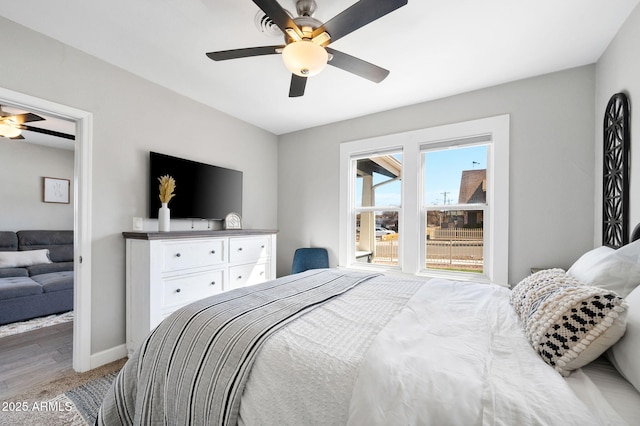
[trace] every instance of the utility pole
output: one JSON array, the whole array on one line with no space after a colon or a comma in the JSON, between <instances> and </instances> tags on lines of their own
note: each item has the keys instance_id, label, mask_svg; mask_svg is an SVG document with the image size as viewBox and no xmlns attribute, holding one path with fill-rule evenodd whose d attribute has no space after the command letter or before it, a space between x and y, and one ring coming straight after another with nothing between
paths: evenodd
<instances>
[{"instance_id":1,"label":"utility pole","mask_svg":"<svg viewBox=\"0 0 640 426\"><path fill-rule=\"evenodd\" d=\"M444 200L443 204L446 205L447 203L447 194L451 192L442 192L444 193L440 193L444 196Z\"/></svg>"}]
</instances>

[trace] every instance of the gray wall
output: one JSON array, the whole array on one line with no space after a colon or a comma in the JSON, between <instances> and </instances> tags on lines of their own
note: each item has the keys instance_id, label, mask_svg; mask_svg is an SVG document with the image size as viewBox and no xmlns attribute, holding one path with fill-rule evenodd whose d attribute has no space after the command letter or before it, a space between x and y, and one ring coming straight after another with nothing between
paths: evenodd
<instances>
[{"instance_id":1,"label":"gray wall","mask_svg":"<svg viewBox=\"0 0 640 426\"><path fill-rule=\"evenodd\" d=\"M516 283L529 273L530 267L568 267L578 255L592 247L594 175L594 99L595 67L591 65L476 91L456 96L280 136L279 153L278 221L279 225L278 275L289 273L294 248L308 246L323 246L329 248L331 265L336 266L338 253L339 161L339 146L341 142L510 113L510 238L509 282Z\"/></svg>"},{"instance_id":2,"label":"gray wall","mask_svg":"<svg viewBox=\"0 0 640 426\"><path fill-rule=\"evenodd\" d=\"M602 165L603 143L603 122L605 108L611 96L619 92L624 92L628 96L631 110L630 118L631 146L630 155L631 165L630 206L630 229L640 222L640 197L638 197L638 188L640 188L640 116L636 107L640 104L640 40L640 7L636 7L598 62L596 69L595 133L596 166L595 201L595 220L594 246L602 246Z\"/></svg>"},{"instance_id":3,"label":"gray wall","mask_svg":"<svg viewBox=\"0 0 640 426\"><path fill-rule=\"evenodd\" d=\"M243 225L254 228L277 228L277 139L274 135L191 100L5 19L0 17L0 38L3 42L3 54L12 59L0 61L0 85L5 88L93 113L92 214L92 354L112 348L125 343L125 264L124 243L121 233L131 229L133 216L148 217L146 203L147 195L148 151L152 150L244 171Z\"/></svg>"},{"instance_id":4,"label":"gray wall","mask_svg":"<svg viewBox=\"0 0 640 426\"><path fill-rule=\"evenodd\" d=\"M74 155L73 151L41 146L4 138L0 138L0 196L1 203L0 212L0 231L16 231L26 229L72 230L74 224L73 197ZM71 180L70 204L43 203L43 184L42 180L44 176Z\"/></svg>"}]
</instances>

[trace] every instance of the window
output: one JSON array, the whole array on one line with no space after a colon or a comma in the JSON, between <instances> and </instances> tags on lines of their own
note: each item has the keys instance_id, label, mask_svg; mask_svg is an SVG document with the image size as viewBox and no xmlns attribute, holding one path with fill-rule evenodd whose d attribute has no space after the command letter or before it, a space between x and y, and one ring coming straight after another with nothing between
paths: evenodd
<instances>
[{"instance_id":1,"label":"window","mask_svg":"<svg viewBox=\"0 0 640 426\"><path fill-rule=\"evenodd\" d=\"M398 266L399 218L401 214L402 162L402 152L391 152L384 154L377 154L369 156L352 158L351 163L352 174L351 178L355 183L355 204L353 209L355 233L354 244L356 261L389 266Z\"/></svg>"},{"instance_id":2,"label":"window","mask_svg":"<svg viewBox=\"0 0 640 426\"><path fill-rule=\"evenodd\" d=\"M505 115L341 144L340 189L340 241L339 266L381 270L397 270L407 274L436 275L459 279L488 280L507 285L508 257L508 227L509 117Z\"/></svg>"},{"instance_id":3,"label":"window","mask_svg":"<svg viewBox=\"0 0 640 426\"><path fill-rule=\"evenodd\" d=\"M484 216L490 207L487 203L487 155L489 146L485 143L481 144L465 144L465 140L457 142L447 142L447 148L425 146L422 150L422 170L424 182L424 190L422 196L422 215L425 232L423 240L425 253L422 270L445 271L476 274L484 274Z\"/></svg>"}]
</instances>

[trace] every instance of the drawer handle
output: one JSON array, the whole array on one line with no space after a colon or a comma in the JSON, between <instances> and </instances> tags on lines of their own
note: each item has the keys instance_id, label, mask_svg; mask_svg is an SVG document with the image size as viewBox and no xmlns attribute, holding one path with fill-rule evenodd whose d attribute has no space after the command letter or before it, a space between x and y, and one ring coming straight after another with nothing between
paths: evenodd
<instances>
[{"instance_id":1,"label":"drawer handle","mask_svg":"<svg viewBox=\"0 0 640 426\"><path fill-rule=\"evenodd\" d=\"M212 286L216 284L215 280L214 282L213 280L210 284L211 286L212 284Z\"/></svg>"},{"instance_id":2,"label":"drawer handle","mask_svg":"<svg viewBox=\"0 0 640 426\"><path fill-rule=\"evenodd\" d=\"M238 251L242 251L243 249L244 248L240 247L239 246Z\"/></svg>"},{"instance_id":3,"label":"drawer handle","mask_svg":"<svg viewBox=\"0 0 640 426\"><path fill-rule=\"evenodd\" d=\"M178 287L175 291L176 293L180 293L181 291L180 287L179 289Z\"/></svg>"},{"instance_id":4,"label":"drawer handle","mask_svg":"<svg viewBox=\"0 0 640 426\"><path fill-rule=\"evenodd\" d=\"M211 250L211 254L215 254L215 250Z\"/></svg>"},{"instance_id":5,"label":"drawer handle","mask_svg":"<svg viewBox=\"0 0 640 426\"><path fill-rule=\"evenodd\" d=\"M264 249L265 247L265 245L261 245L261 248Z\"/></svg>"},{"instance_id":6,"label":"drawer handle","mask_svg":"<svg viewBox=\"0 0 640 426\"><path fill-rule=\"evenodd\" d=\"M237 277L238 280L242 279L242 276L241 275Z\"/></svg>"},{"instance_id":7,"label":"drawer handle","mask_svg":"<svg viewBox=\"0 0 640 426\"><path fill-rule=\"evenodd\" d=\"M177 252L179 253L176 253L176 257L181 257L181 253Z\"/></svg>"}]
</instances>

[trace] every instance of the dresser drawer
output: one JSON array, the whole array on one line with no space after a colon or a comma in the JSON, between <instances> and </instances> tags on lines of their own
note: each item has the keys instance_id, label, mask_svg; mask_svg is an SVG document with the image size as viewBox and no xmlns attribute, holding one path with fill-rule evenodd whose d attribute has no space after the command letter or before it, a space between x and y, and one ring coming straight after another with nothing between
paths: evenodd
<instances>
[{"instance_id":1,"label":"dresser drawer","mask_svg":"<svg viewBox=\"0 0 640 426\"><path fill-rule=\"evenodd\" d=\"M251 238L230 238L230 262L233 263L254 262L258 260L268 258L270 254L270 239L267 237L255 237Z\"/></svg>"},{"instance_id":2,"label":"dresser drawer","mask_svg":"<svg viewBox=\"0 0 640 426\"><path fill-rule=\"evenodd\" d=\"M163 266L162 271L165 272L210 266L222 263L225 261L224 255L225 239L212 239L212 240L169 242L163 242L162 246L163 256Z\"/></svg>"},{"instance_id":3,"label":"dresser drawer","mask_svg":"<svg viewBox=\"0 0 640 426\"><path fill-rule=\"evenodd\" d=\"M268 263L258 263L256 264L244 265L231 267L229 270L229 288L232 289L260 283L267 281L268 273Z\"/></svg>"},{"instance_id":4,"label":"dresser drawer","mask_svg":"<svg viewBox=\"0 0 640 426\"><path fill-rule=\"evenodd\" d=\"M173 307L177 308L194 301L220 293L223 289L223 270L217 270L198 274L191 274L162 280L163 294L162 304L160 308L161 310L169 307Z\"/></svg>"}]
</instances>

